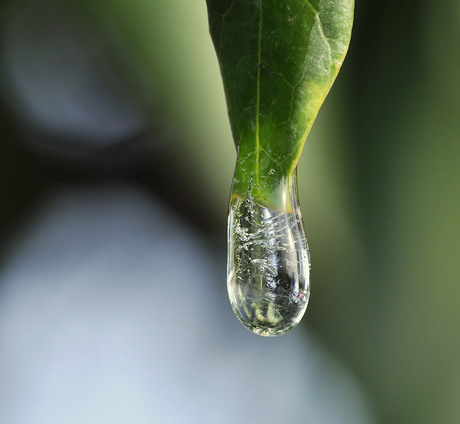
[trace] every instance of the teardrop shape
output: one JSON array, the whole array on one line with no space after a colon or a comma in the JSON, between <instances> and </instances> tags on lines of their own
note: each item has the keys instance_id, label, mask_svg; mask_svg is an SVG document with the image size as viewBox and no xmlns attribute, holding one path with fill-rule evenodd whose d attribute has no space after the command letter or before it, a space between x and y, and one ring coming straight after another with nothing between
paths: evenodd
<instances>
[{"instance_id":1,"label":"teardrop shape","mask_svg":"<svg viewBox=\"0 0 460 424\"><path fill-rule=\"evenodd\" d=\"M228 246L227 285L230 301L234 312L243 325L251 331L261 336L275 336L285 334L299 323L306 310L310 293L310 262L309 251L298 201L296 171L290 178L284 179L277 191L278 201L273 203L283 206L275 208L266 206L255 200L249 187L246 198L233 194L230 203L228 226Z\"/></svg>"}]
</instances>

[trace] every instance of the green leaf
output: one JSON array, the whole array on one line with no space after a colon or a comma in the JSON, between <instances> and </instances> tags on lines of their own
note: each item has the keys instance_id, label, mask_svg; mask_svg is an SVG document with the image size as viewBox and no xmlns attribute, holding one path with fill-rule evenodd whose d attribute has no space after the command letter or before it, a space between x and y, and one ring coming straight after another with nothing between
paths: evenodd
<instances>
[{"instance_id":1,"label":"green leaf","mask_svg":"<svg viewBox=\"0 0 460 424\"><path fill-rule=\"evenodd\" d=\"M296 168L304 143L319 110L337 75L347 51L351 33L354 5L353 0L207 0L210 31L219 62L225 91L230 122L238 154L233 187L233 194L245 196L253 183L259 200L269 204L270 193L276 190L282 180L292 175Z\"/></svg>"}]
</instances>

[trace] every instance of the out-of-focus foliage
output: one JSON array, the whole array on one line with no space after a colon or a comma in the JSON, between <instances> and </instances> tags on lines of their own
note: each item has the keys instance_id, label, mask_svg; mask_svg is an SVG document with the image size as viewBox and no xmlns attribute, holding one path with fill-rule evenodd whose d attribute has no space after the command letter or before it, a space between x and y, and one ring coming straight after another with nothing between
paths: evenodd
<instances>
[{"instance_id":1,"label":"out-of-focus foliage","mask_svg":"<svg viewBox=\"0 0 460 424\"><path fill-rule=\"evenodd\" d=\"M299 170L303 212L312 252L312 296L305 324L346 362L368 390L370 398L385 423L458 423L460 415L460 343L458 334L460 285L457 257L460 250L459 137L460 82L457 71L460 66L460 9L452 1L434 6L425 0L416 4L377 0L358 4L350 50L331 97L327 100L305 147ZM184 195L191 200L181 206L185 214L197 209L222 239L225 234L225 216L235 156L226 114L219 72L208 32L205 2L167 1L86 0L71 2L73 20L110 60L110 64L154 125L166 135L160 156L166 165L162 184L177 197ZM24 213L43 188L63 177L63 171L52 173L15 141L28 139L20 112L12 107L12 94L3 94L0 155L2 230L19 214ZM27 2L1 8L3 41L20 15L38 4ZM2 93L11 93L4 70L7 42L2 43Z\"/></svg>"}]
</instances>

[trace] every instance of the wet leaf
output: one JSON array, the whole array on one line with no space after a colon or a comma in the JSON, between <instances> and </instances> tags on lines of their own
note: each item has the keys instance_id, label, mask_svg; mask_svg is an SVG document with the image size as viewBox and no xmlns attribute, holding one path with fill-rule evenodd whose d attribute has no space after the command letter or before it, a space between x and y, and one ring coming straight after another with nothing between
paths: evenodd
<instances>
[{"instance_id":1,"label":"wet leaf","mask_svg":"<svg viewBox=\"0 0 460 424\"><path fill-rule=\"evenodd\" d=\"M275 190L281 180L289 176L295 171L304 143L319 110L336 77L345 56L350 39L354 5L352 0L207 0L210 30L220 66L225 91L230 122L238 156L233 187L233 192L243 195L252 183L256 186L261 198L267 199L266 194Z\"/></svg>"}]
</instances>

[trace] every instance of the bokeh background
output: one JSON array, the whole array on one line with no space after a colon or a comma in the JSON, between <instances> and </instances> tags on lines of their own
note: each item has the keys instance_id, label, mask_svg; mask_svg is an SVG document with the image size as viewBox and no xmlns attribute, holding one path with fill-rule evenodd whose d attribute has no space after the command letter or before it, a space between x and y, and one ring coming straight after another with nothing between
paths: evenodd
<instances>
[{"instance_id":1,"label":"bokeh background","mask_svg":"<svg viewBox=\"0 0 460 424\"><path fill-rule=\"evenodd\" d=\"M217 63L209 37L204 1L88 0L4 0L0 5L0 358L0 397L5 423L56 422L225 422L226 415L241 422L274 422L277 412L291 423L458 423L460 419L460 274L459 270L460 234L460 118L460 5L452 0L434 4L374 0L358 2L350 53L307 141L299 168L299 192L312 255L312 295L308 312L295 334L272 343L257 342L233 319L225 298L225 241L227 205L235 157ZM261 412L280 399L288 399L285 407L266 416ZM164 401L151 410L147 406L162 393L168 393L167 415ZM293 371L306 367L319 371L308 376ZM237 407L251 398L257 406ZM128 385L122 377L137 375ZM121 392L107 390L119 383Z\"/></svg>"}]
</instances>

